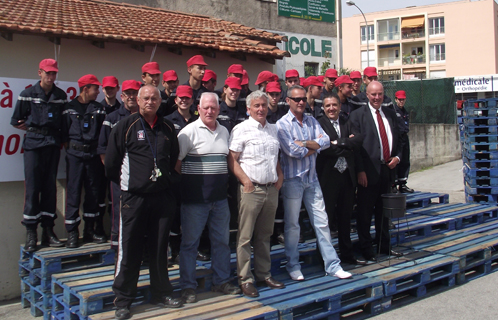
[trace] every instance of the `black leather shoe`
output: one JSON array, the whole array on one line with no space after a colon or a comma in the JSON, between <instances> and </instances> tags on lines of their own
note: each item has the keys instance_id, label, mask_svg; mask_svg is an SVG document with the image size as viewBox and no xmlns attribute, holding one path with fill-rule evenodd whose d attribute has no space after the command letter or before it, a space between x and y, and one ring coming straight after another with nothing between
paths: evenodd
<instances>
[{"instance_id":1,"label":"black leather shoe","mask_svg":"<svg viewBox=\"0 0 498 320\"><path fill-rule=\"evenodd\" d=\"M270 277L262 281L257 281L257 285L260 286L266 286L272 289L281 289L285 288L285 284L277 280L272 277Z\"/></svg>"},{"instance_id":2,"label":"black leather shoe","mask_svg":"<svg viewBox=\"0 0 498 320\"><path fill-rule=\"evenodd\" d=\"M247 282L249 283L245 283L240 286L241 289L243 294L246 296L251 297L258 297L259 295L259 293L252 282Z\"/></svg>"},{"instance_id":3,"label":"black leather shoe","mask_svg":"<svg viewBox=\"0 0 498 320\"><path fill-rule=\"evenodd\" d=\"M36 229L27 229L26 240L25 247L24 245L24 250L27 252L33 252L37 250L37 233Z\"/></svg>"},{"instance_id":4,"label":"black leather shoe","mask_svg":"<svg viewBox=\"0 0 498 320\"><path fill-rule=\"evenodd\" d=\"M201 251L198 251L197 255L196 260L203 261L210 261L211 259L209 254L202 253Z\"/></svg>"},{"instance_id":5,"label":"black leather shoe","mask_svg":"<svg viewBox=\"0 0 498 320\"><path fill-rule=\"evenodd\" d=\"M374 254L373 250L371 250L369 251L363 252L362 254L365 259L365 260L370 261L377 261L377 259L375 253Z\"/></svg>"},{"instance_id":6,"label":"black leather shoe","mask_svg":"<svg viewBox=\"0 0 498 320\"><path fill-rule=\"evenodd\" d=\"M174 298L170 296L164 296L166 297L155 299L151 299L150 303L161 307L170 308L179 308L183 306L183 300L179 298Z\"/></svg>"},{"instance_id":7,"label":"black leather shoe","mask_svg":"<svg viewBox=\"0 0 498 320\"><path fill-rule=\"evenodd\" d=\"M366 265L367 263L367 261L359 258L351 257L341 257L340 259L342 263L346 263L356 265Z\"/></svg>"},{"instance_id":8,"label":"black leather shoe","mask_svg":"<svg viewBox=\"0 0 498 320\"><path fill-rule=\"evenodd\" d=\"M391 256L399 257L403 256L403 253L398 252L394 250L381 250L381 253Z\"/></svg>"},{"instance_id":9,"label":"black leather shoe","mask_svg":"<svg viewBox=\"0 0 498 320\"><path fill-rule=\"evenodd\" d=\"M213 285L211 289L211 291L216 292L220 292L224 294L236 295L241 293L241 289L238 287L234 285L229 282L227 282L220 285Z\"/></svg>"},{"instance_id":10,"label":"black leather shoe","mask_svg":"<svg viewBox=\"0 0 498 320\"><path fill-rule=\"evenodd\" d=\"M92 231L94 230L86 230L83 235L83 242L87 242L87 243L91 242L96 243L105 243L107 239L106 238L105 236L99 235L94 232Z\"/></svg>"},{"instance_id":11,"label":"black leather shoe","mask_svg":"<svg viewBox=\"0 0 498 320\"><path fill-rule=\"evenodd\" d=\"M400 185L399 187L399 191L402 193L413 193L414 191L414 190L410 188L406 185Z\"/></svg>"},{"instance_id":12,"label":"black leather shoe","mask_svg":"<svg viewBox=\"0 0 498 320\"><path fill-rule=\"evenodd\" d=\"M181 296L185 304L186 303L193 303L197 302L196 290L195 292L195 290L191 288L186 288L188 289L183 289L181 292Z\"/></svg>"},{"instance_id":13,"label":"black leather shoe","mask_svg":"<svg viewBox=\"0 0 498 320\"><path fill-rule=\"evenodd\" d=\"M79 232L76 230L68 233L68 237L66 243L66 247L69 248L76 248L79 246L78 242L79 238Z\"/></svg>"},{"instance_id":14,"label":"black leather shoe","mask_svg":"<svg viewBox=\"0 0 498 320\"><path fill-rule=\"evenodd\" d=\"M64 243L60 241L54 232L52 227L43 228L43 229L41 241L41 244L45 246L56 247L60 247L64 246Z\"/></svg>"},{"instance_id":15,"label":"black leather shoe","mask_svg":"<svg viewBox=\"0 0 498 320\"><path fill-rule=\"evenodd\" d=\"M128 307L121 307L123 308L118 308L115 312L115 319L122 320L131 318L131 313Z\"/></svg>"}]
</instances>

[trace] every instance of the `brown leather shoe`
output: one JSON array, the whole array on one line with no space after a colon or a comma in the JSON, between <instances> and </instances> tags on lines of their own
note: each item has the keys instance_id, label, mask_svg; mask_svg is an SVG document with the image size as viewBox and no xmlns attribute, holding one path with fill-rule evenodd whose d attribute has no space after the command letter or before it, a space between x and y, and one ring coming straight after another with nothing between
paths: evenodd
<instances>
[{"instance_id":1,"label":"brown leather shoe","mask_svg":"<svg viewBox=\"0 0 498 320\"><path fill-rule=\"evenodd\" d=\"M247 283L245 283L240 286L242 291L245 296L252 297L258 297L259 295L258 291L253 284L254 283L249 282Z\"/></svg>"},{"instance_id":2,"label":"brown leather shoe","mask_svg":"<svg viewBox=\"0 0 498 320\"><path fill-rule=\"evenodd\" d=\"M257 284L259 286L266 286L272 289L281 289L285 288L285 284L271 277L270 277L262 281L258 281Z\"/></svg>"}]
</instances>

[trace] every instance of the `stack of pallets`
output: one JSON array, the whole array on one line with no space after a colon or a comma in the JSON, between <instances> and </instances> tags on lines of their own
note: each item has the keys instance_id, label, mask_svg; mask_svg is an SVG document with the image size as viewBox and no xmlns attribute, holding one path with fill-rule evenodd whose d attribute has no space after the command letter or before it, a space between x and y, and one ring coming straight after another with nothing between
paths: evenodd
<instances>
[{"instance_id":1,"label":"stack of pallets","mask_svg":"<svg viewBox=\"0 0 498 320\"><path fill-rule=\"evenodd\" d=\"M462 150L462 157L464 165L464 180L466 201L473 203L497 203L498 197L498 99L494 98L489 99L469 100L464 103L461 120L460 131Z\"/></svg>"}]
</instances>

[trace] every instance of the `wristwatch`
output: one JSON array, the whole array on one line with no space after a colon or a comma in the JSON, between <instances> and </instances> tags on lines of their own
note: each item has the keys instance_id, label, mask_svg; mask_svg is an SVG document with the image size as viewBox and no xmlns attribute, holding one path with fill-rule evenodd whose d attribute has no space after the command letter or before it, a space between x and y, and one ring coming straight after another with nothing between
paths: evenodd
<instances>
[{"instance_id":1,"label":"wristwatch","mask_svg":"<svg viewBox=\"0 0 498 320\"><path fill-rule=\"evenodd\" d=\"M307 145L307 141L305 140L300 141L302 142L304 148L305 147L306 149Z\"/></svg>"}]
</instances>

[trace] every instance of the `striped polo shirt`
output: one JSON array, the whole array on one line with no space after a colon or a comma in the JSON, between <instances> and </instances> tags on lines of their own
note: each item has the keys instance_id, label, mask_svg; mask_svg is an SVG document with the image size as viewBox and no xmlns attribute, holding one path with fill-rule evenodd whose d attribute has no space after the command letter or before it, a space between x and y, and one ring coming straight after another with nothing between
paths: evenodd
<instances>
[{"instance_id":1,"label":"striped polo shirt","mask_svg":"<svg viewBox=\"0 0 498 320\"><path fill-rule=\"evenodd\" d=\"M204 203L222 200L227 198L228 169L227 164L228 147L229 135L228 130L217 122L216 130L212 131L203 123L201 119L198 119L180 131L178 137L180 148L180 153L178 159L182 161L182 180L181 184L182 192L182 202L189 203Z\"/></svg>"}]
</instances>

